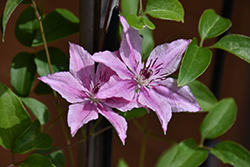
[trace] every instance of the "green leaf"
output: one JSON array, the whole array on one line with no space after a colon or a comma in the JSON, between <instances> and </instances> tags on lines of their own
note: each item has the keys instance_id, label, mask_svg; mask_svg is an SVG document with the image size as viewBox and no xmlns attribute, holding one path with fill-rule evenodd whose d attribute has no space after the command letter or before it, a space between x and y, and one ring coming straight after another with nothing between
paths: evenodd
<instances>
[{"instance_id":1,"label":"green leaf","mask_svg":"<svg viewBox=\"0 0 250 167\"><path fill-rule=\"evenodd\" d=\"M57 48L53 47L49 47L48 50L49 50L51 65L52 69L52 73L58 72L61 71L68 71L69 62L67 57L64 53L64 52ZM37 66L37 71L40 76L44 76L49 74L50 73L45 50L41 50L43 51L39 51L35 57L35 62Z\"/></svg>"},{"instance_id":2,"label":"green leaf","mask_svg":"<svg viewBox=\"0 0 250 167\"><path fill-rule=\"evenodd\" d=\"M148 18L140 17L140 19L143 24L144 25L150 29L153 30L155 29L155 26Z\"/></svg>"},{"instance_id":3,"label":"green leaf","mask_svg":"<svg viewBox=\"0 0 250 167\"><path fill-rule=\"evenodd\" d=\"M54 147L49 148L51 149L43 150L38 150L33 153L42 154L47 154L45 156L49 159L50 159L53 164L57 167L64 167L65 165L65 158L64 154L62 150L54 151L56 148ZM48 154L45 153L49 153L50 152L53 151L52 153Z\"/></svg>"},{"instance_id":4,"label":"green leaf","mask_svg":"<svg viewBox=\"0 0 250 167\"><path fill-rule=\"evenodd\" d=\"M34 55L30 53L25 52L21 52L15 56L11 64L10 72L11 84L13 88L15 93L19 96L26 97L24 96L28 96L30 91L35 77L36 71L36 66L34 62Z\"/></svg>"},{"instance_id":5,"label":"green leaf","mask_svg":"<svg viewBox=\"0 0 250 167\"><path fill-rule=\"evenodd\" d=\"M52 143L52 138L47 134L41 132L40 129L40 124L38 120L35 120L20 136L16 139L12 147L11 152L14 153L23 154L28 152L34 149L47 149L51 147Z\"/></svg>"},{"instance_id":6,"label":"green leaf","mask_svg":"<svg viewBox=\"0 0 250 167\"><path fill-rule=\"evenodd\" d=\"M31 154L25 161L23 165L20 166L22 167L55 167L48 158L39 154Z\"/></svg>"},{"instance_id":7,"label":"green leaf","mask_svg":"<svg viewBox=\"0 0 250 167\"><path fill-rule=\"evenodd\" d=\"M211 61L212 53L209 49L197 46L197 40L195 37L189 45L185 53L180 69L179 75L177 80L178 86L182 86L194 80L202 74L206 69L209 65Z\"/></svg>"},{"instance_id":8,"label":"green leaf","mask_svg":"<svg viewBox=\"0 0 250 167\"><path fill-rule=\"evenodd\" d=\"M212 139L217 137L225 133L233 124L236 118L237 108L235 101L231 98L227 98L222 100L208 113L208 114L202 123L200 129L201 136L205 139Z\"/></svg>"},{"instance_id":9,"label":"green leaf","mask_svg":"<svg viewBox=\"0 0 250 167\"><path fill-rule=\"evenodd\" d=\"M202 162L204 162L208 155L208 154L207 150L200 148L197 145L193 139L190 139L183 141L180 143L176 145L175 145L169 150L164 153L163 154L158 161L156 167L195 167L199 166Z\"/></svg>"},{"instance_id":10,"label":"green leaf","mask_svg":"<svg viewBox=\"0 0 250 167\"><path fill-rule=\"evenodd\" d=\"M117 167L129 167L125 161L124 159L119 159Z\"/></svg>"},{"instance_id":11,"label":"green leaf","mask_svg":"<svg viewBox=\"0 0 250 167\"><path fill-rule=\"evenodd\" d=\"M250 38L246 36L241 35L231 34L232 35L227 35L222 38L214 45L210 48L217 48L222 49L235 55L247 62L250 63Z\"/></svg>"},{"instance_id":12,"label":"green leaf","mask_svg":"<svg viewBox=\"0 0 250 167\"><path fill-rule=\"evenodd\" d=\"M34 90L35 93L39 95L48 94L52 93L52 89L50 88L51 87L46 84L40 81L36 86Z\"/></svg>"},{"instance_id":13,"label":"green leaf","mask_svg":"<svg viewBox=\"0 0 250 167\"><path fill-rule=\"evenodd\" d=\"M238 144L231 141L223 141L218 144L212 149L209 151L224 163L227 163L234 166L235 167L250 167L250 153L245 148Z\"/></svg>"},{"instance_id":14,"label":"green leaf","mask_svg":"<svg viewBox=\"0 0 250 167\"><path fill-rule=\"evenodd\" d=\"M24 0L20 3L25 4L31 4L31 0Z\"/></svg>"},{"instance_id":15,"label":"green leaf","mask_svg":"<svg viewBox=\"0 0 250 167\"><path fill-rule=\"evenodd\" d=\"M138 16L134 14L131 14L127 16L126 19L129 25L133 28L137 30L140 30L144 28L144 24L140 18L139 16L138 18Z\"/></svg>"},{"instance_id":16,"label":"green leaf","mask_svg":"<svg viewBox=\"0 0 250 167\"><path fill-rule=\"evenodd\" d=\"M230 20L222 17L215 13L215 11L211 9L209 9L205 11L204 12L200 19L199 24L199 33L202 41L206 39L212 38L217 36L221 34L230 28L231 24Z\"/></svg>"},{"instance_id":17,"label":"green leaf","mask_svg":"<svg viewBox=\"0 0 250 167\"><path fill-rule=\"evenodd\" d=\"M40 102L35 99L26 97L27 98L22 98L20 97L21 100L31 111L39 121L41 125L43 125L47 123L49 119L49 113L47 108L44 104Z\"/></svg>"},{"instance_id":18,"label":"green leaf","mask_svg":"<svg viewBox=\"0 0 250 167\"><path fill-rule=\"evenodd\" d=\"M135 14L136 15L138 10L139 0L121 0L121 4L122 14L125 18L129 15L131 14Z\"/></svg>"},{"instance_id":19,"label":"green leaf","mask_svg":"<svg viewBox=\"0 0 250 167\"><path fill-rule=\"evenodd\" d=\"M161 19L165 19L169 20L180 21L184 22L184 11L182 6L179 1L175 0L148 0L146 7L145 13L150 15L150 16Z\"/></svg>"},{"instance_id":20,"label":"green leaf","mask_svg":"<svg viewBox=\"0 0 250 167\"><path fill-rule=\"evenodd\" d=\"M78 32L79 30L79 19L71 12L65 9L60 9L58 8L53 11L46 16L45 17L42 23L43 23L44 35L45 33L46 41L49 42L54 41L61 38L71 35ZM41 31L39 30L36 35L34 40L32 44L33 47L43 44L42 35L41 36Z\"/></svg>"},{"instance_id":21,"label":"green leaf","mask_svg":"<svg viewBox=\"0 0 250 167\"><path fill-rule=\"evenodd\" d=\"M146 27L143 29L138 31L141 36L143 37L142 42L142 53L140 54L144 55L144 58L147 58L150 54L154 47L154 41L153 34L152 30L151 30Z\"/></svg>"},{"instance_id":22,"label":"green leaf","mask_svg":"<svg viewBox=\"0 0 250 167\"><path fill-rule=\"evenodd\" d=\"M188 85L196 99L196 100L201 108L202 108L202 111L210 111L215 107L213 106L217 105L218 101L212 92L202 83L197 80L191 81L193 82L188 83Z\"/></svg>"},{"instance_id":23,"label":"green leaf","mask_svg":"<svg viewBox=\"0 0 250 167\"><path fill-rule=\"evenodd\" d=\"M24 45L27 46L31 46L36 34L39 29L39 24L37 20L36 16L34 13L34 9L30 6L23 10L22 12L19 16L16 23L15 28L15 35L19 42Z\"/></svg>"},{"instance_id":24,"label":"green leaf","mask_svg":"<svg viewBox=\"0 0 250 167\"><path fill-rule=\"evenodd\" d=\"M148 111L144 108L135 108L131 110L126 112L121 112L120 110L119 114L128 120L128 119L137 118L138 118L146 114L147 112Z\"/></svg>"},{"instance_id":25,"label":"green leaf","mask_svg":"<svg viewBox=\"0 0 250 167\"><path fill-rule=\"evenodd\" d=\"M7 87L1 83L0 84L0 143L4 148L9 149L11 148L13 143L18 136L30 125L31 121L30 117L24 108L21 102L17 96Z\"/></svg>"},{"instance_id":26,"label":"green leaf","mask_svg":"<svg viewBox=\"0 0 250 167\"><path fill-rule=\"evenodd\" d=\"M4 35L5 33L6 25L11 15L15 9L23 0L7 0L7 1L4 11L2 19L2 41L4 41Z\"/></svg>"}]
</instances>

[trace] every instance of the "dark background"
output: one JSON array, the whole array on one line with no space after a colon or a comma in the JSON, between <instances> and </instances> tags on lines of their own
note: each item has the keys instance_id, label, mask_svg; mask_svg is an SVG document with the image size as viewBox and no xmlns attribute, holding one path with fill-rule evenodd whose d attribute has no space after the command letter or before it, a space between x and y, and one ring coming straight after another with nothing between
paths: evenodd
<instances>
[{"instance_id":1,"label":"dark background","mask_svg":"<svg viewBox=\"0 0 250 167\"><path fill-rule=\"evenodd\" d=\"M250 79L249 75L250 71L250 65L242 60L228 53L225 58L221 89L220 88L219 99L227 97L233 97L237 103L238 109L237 119L234 125L229 131L219 138L219 140L231 140L239 143L250 151L250 136L249 132L250 122L250 113L249 109L250 97ZM214 9L216 13L221 14L223 2L222 0L180 0L185 10L185 23L180 23L169 21L164 21L150 18L152 22L157 26L154 32L155 44L158 45L163 43L170 42L176 39L181 38L191 39L195 36L199 41L198 28L198 23L203 11L210 8ZM175 113L172 118L168 126L167 134L164 136L160 123L155 113L153 112L138 120L141 124L146 126L150 131L163 136L169 139L180 141L184 140L188 138L194 138L198 144L200 140L199 131L199 127L205 115L204 113L195 114L185 113ZM11 62L15 55L22 51L34 52L34 50L21 45L16 39L14 35L14 28L16 20L21 12L28 5L20 5L14 12L9 21L6 28L5 42L0 42L0 82L11 88L9 72ZM142 134L134 125L131 121L128 122L129 128L127 134L126 144L124 147L114 131L113 140L112 166L116 166L119 158L124 158L131 167L138 166L139 157L142 138ZM230 30L231 33L240 34L250 36L250 0L238 0L234 2L232 18L232 26ZM145 166L150 167L154 166L158 158L171 144L152 137L148 137L145 159ZM79 0L59 0L44 1L44 13L47 14L56 8L65 8L71 11L79 18ZM38 96L31 92L30 96L36 98L46 104L49 109L51 115L50 122L55 119L58 115L53 99L52 95L46 95ZM67 144L63 136L60 123L58 122L47 132L52 136L54 144L59 147ZM79 34L75 34L58 41L49 43L49 46L55 46L61 48L68 56L68 41L75 43L79 43ZM11 152L0 147L0 167L6 167L12 163L12 157ZM198 79L211 88L211 84L215 55L213 55L212 62L206 72ZM82 157L81 151L81 145L72 146L76 163L80 166ZM64 120L66 124L66 117L68 104L65 100L60 99L64 111ZM28 155L15 155L16 162L24 160L22 159ZM214 39L205 41L204 45L208 46L214 43L218 39ZM3 12L6 0L0 2L0 11ZM71 142L77 141L80 136L78 133L74 138L71 138ZM66 167L71 166L67 157ZM64 155L68 156L67 148ZM39 46L38 50L43 48ZM37 79L34 84L36 86Z\"/></svg>"}]
</instances>

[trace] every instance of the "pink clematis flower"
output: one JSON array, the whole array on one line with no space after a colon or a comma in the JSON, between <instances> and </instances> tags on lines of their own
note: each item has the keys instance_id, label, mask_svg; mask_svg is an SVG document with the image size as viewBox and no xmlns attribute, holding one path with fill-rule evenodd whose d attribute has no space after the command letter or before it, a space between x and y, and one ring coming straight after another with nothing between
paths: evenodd
<instances>
[{"instance_id":1,"label":"pink clematis flower","mask_svg":"<svg viewBox=\"0 0 250 167\"><path fill-rule=\"evenodd\" d=\"M109 67L116 72L118 76L115 75L110 78L109 83L101 88L103 90L100 96L111 97L113 96L118 97L122 97L128 100L132 101L133 107L138 107L143 106L152 109L157 115L162 125L165 134L166 133L168 122L169 122L173 112L189 111L193 112L201 110L188 86L178 87L176 80L168 76L175 72L179 66L183 54L191 40L180 39L170 43L166 43L156 47L149 56L146 62L141 62L141 47L142 39L136 30L130 27L124 18L120 15L120 20L123 27L122 38L120 49L115 52L111 52L107 51L96 53L91 57L94 61L102 63Z\"/></svg>"},{"instance_id":2,"label":"pink clematis flower","mask_svg":"<svg viewBox=\"0 0 250 167\"><path fill-rule=\"evenodd\" d=\"M95 63L91 58L90 60L91 55L79 45L73 44L70 43L70 72L59 72L40 77L39 79L49 85L71 104L69 108L67 120L71 131L72 136L74 136L80 127L92 120L98 119L98 112L102 115L113 125L117 132L123 144L125 143L126 134L127 128L127 123L124 118L113 111L112 108L117 108L121 110L128 110L132 108L127 108L128 101L122 98L116 97L109 97L107 98L102 94L102 97L98 97L99 93L102 93L100 89L103 85L104 86L112 75L115 74L111 69L106 66L102 64L98 64L95 74Z\"/></svg>"}]
</instances>

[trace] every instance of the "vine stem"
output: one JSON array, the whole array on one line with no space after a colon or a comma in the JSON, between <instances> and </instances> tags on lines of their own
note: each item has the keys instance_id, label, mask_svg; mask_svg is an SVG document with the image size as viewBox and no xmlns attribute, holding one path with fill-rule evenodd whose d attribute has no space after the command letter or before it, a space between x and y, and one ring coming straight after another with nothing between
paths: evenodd
<instances>
[{"instance_id":1,"label":"vine stem","mask_svg":"<svg viewBox=\"0 0 250 167\"><path fill-rule=\"evenodd\" d=\"M37 6L35 2L35 0L31 0L31 4L34 9L39 25L43 42L46 55L48 64L50 75L52 72L52 68L51 64L50 55L49 53L47 44L44 32L42 21L42 19L38 11ZM62 117L60 117L60 120L63 131L66 141L67 145L70 145L70 141L66 131ZM61 114L62 116L62 109L60 104L57 98L57 95L55 91L53 89L53 96L56 103L57 108L60 116ZM69 146L69 152L72 166L75 167L74 162L72 150Z\"/></svg>"},{"instance_id":2,"label":"vine stem","mask_svg":"<svg viewBox=\"0 0 250 167\"><path fill-rule=\"evenodd\" d=\"M144 167L144 162L146 150L146 146L148 135L149 135L147 131L144 131L143 136L143 140L142 141L140 154L139 167Z\"/></svg>"}]
</instances>

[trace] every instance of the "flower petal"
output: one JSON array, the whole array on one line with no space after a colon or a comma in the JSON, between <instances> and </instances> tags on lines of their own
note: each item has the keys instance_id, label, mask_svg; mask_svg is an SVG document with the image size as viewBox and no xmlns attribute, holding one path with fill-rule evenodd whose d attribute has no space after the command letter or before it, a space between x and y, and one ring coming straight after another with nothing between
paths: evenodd
<instances>
[{"instance_id":1,"label":"flower petal","mask_svg":"<svg viewBox=\"0 0 250 167\"><path fill-rule=\"evenodd\" d=\"M127 100L132 100L134 97L136 93L136 89L137 85L135 81L130 79L124 80L120 79L118 76L114 75L112 76L111 76L109 81L107 82L102 86L100 88L97 94L96 93L96 97L100 99L104 99L114 97L121 97Z\"/></svg>"},{"instance_id":2,"label":"flower petal","mask_svg":"<svg viewBox=\"0 0 250 167\"><path fill-rule=\"evenodd\" d=\"M131 74L123 62L117 57L115 53L108 51L103 51L105 52L100 52L96 53L91 57L94 61L105 64L105 65L109 67L117 73L122 79L126 79L131 78Z\"/></svg>"},{"instance_id":3,"label":"flower petal","mask_svg":"<svg viewBox=\"0 0 250 167\"><path fill-rule=\"evenodd\" d=\"M137 73L138 73L141 68L141 60L142 42L142 38L139 34L138 31L129 26L129 25L126 20L123 16L120 16L120 21L123 27L122 38L122 40L120 46L120 55L125 64L127 65L132 72Z\"/></svg>"},{"instance_id":4,"label":"flower petal","mask_svg":"<svg viewBox=\"0 0 250 167\"><path fill-rule=\"evenodd\" d=\"M91 56L84 48L76 44L70 43L69 42L70 46L69 50L70 56L70 72L78 79L79 77L79 82L89 89L89 87L91 80L94 80L95 70L95 65L94 61L90 58Z\"/></svg>"},{"instance_id":5,"label":"flower petal","mask_svg":"<svg viewBox=\"0 0 250 167\"><path fill-rule=\"evenodd\" d=\"M166 100L171 104L172 110L174 112L179 112L183 111L196 112L201 110L201 109L191 91L187 85L180 87L177 86L177 82L175 79L171 78L167 78L166 80L160 81L160 85L154 87L155 90L161 97L162 98Z\"/></svg>"},{"instance_id":6,"label":"flower petal","mask_svg":"<svg viewBox=\"0 0 250 167\"><path fill-rule=\"evenodd\" d=\"M101 63L100 62L97 66L97 68L95 78L95 85L99 82L104 83L108 81L111 76L116 74L115 72L105 65Z\"/></svg>"},{"instance_id":7,"label":"flower petal","mask_svg":"<svg viewBox=\"0 0 250 167\"><path fill-rule=\"evenodd\" d=\"M70 126L71 135L74 136L78 130L80 128L85 124L92 120L96 120L98 117L98 113L96 108L95 105L92 104L88 102L82 102L84 103L79 103L70 105L69 108L67 120L69 128Z\"/></svg>"},{"instance_id":8,"label":"flower petal","mask_svg":"<svg viewBox=\"0 0 250 167\"><path fill-rule=\"evenodd\" d=\"M58 92L64 98L69 102L71 103L82 102L84 97L86 97L86 94L84 93L86 90L75 78L70 72L56 72L58 73L48 74L50 75L40 77L39 79L45 83L51 86L51 88Z\"/></svg>"},{"instance_id":9,"label":"flower petal","mask_svg":"<svg viewBox=\"0 0 250 167\"><path fill-rule=\"evenodd\" d=\"M140 92L140 94L138 100L141 104L146 106L154 111L157 115L161 123L164 133L166 133L168 123L170 120L172 115L171 106L166 102L168 101L164 101L161 97L157 96L157 93L152 89L148 89L143 87L139 90Z\"/></svg>"},{"instance_id":10,"label":"flower petal","mask_svg":"<svg viewBox=\"0 0 250 167\"><path fill-rule=\"evenodd\" d=\"M161 45L159 45L151 52L149 57L147 61L147 66L151 63L155 61L153 68L155 67L162 68L159 74L169 75L176 71L179 66L180 63L182 58L182 54L183 54L187 47L190 42L190 40L180 39L170 43L166 43Z\"/></svg>"},{"instance_id":11,"label":"flower petal","mask_svg":"<svg viewBox=\"0 0 250 167\"><path fill-rule=\"evenodd\" d=\"M104 105L98 105L97 110L98 108L99 113L103 115L113 126L116 130L124 146L125 142L125 140L127 136L126 134L127 130L127 123L125 119L121 116L118 114L114 112L113 111L112 109Z\"/></svg>"},{"instance_id":12,"label":"flower petal","mask_svg":"<svg viewBox=\"0 0 250 167\"><path fill-rule=\"evenodd\" d=\"M124 98L117 97L113 97L111 98L104 99L103 98L102 103L112 108L115 108L119 110L124 112L130 110L134 108L137 108L141 107L136 100L129 101L124 99Z\"/></svg>"}]
</instances>

